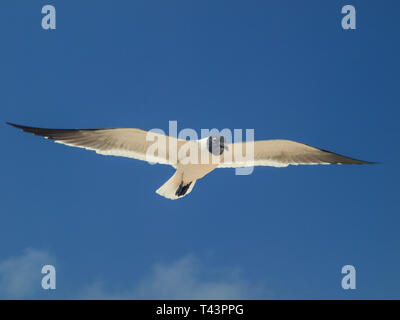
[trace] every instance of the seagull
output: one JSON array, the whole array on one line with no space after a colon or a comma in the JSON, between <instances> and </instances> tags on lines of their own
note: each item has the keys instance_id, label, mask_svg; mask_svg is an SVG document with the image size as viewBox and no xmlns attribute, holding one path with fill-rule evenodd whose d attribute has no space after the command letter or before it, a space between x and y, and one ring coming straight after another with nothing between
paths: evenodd
<instances>
[{"instance_id":1,"label":"seagull","mask_svg":"<svg viewBox=\"0 0 400 320\"><path fill-rule=\"evenodd\" d=\"M180 199L191 192L196 182L212 171L217 168L237 168L259 166L286 167L290 165L335 164L372 164L376 163L352 158L294 141L277 139L247 142L226 143L225 137L220 135L212 135L203 139L195 140L185 140L149 131L133 128L74 129L51 129L25 126L7 122L7 124L25 131L68 146L78 147L94 151L99 154L126 157L161 164L170 165L176 169L175 173L155 192L168 199ZM165 142L165 148L150 155L148 151L154 144L154 139ZM238 153L245 154L250 142L253 152L251 159L240 157L227 156L228 151L235 155ZM194 161L187 161L188 150L197 152ZM199 161L199 154L206 157Z\"/></svg>"}]
</instances>

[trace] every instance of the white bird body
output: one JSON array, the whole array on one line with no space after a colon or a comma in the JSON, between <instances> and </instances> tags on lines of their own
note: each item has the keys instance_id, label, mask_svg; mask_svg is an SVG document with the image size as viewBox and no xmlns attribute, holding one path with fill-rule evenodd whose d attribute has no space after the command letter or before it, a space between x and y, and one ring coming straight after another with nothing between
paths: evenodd
<instances>
[{"instance_id":1,"label":"white bird body","mask_svg":"<svg viewBox=\"0 0 400 320\"><path fill-rule=\"evenodd\" d=\"M93 150L100 154L128 157L140 160L170 165L176 168L175 174L156 191L160 195L170 199L177 199L189 194L192 190L197 180L202 178L217 168L234 168L258 166L264 166L285 167L289 165L310 164L372 164L373 162L358 160L290 140L268 140L225 144L225 138L218 135L211 136L200 140L188 141L149 131L131 128L93 129L48 129L24 126L8 123L13 126L26 131L66 145Z\"/></svg>"},{"instance_id":2,"label":"white bird body","mask_svg":"<svg viewBox=\"0 0 400 320\"><path fill-rule=\"evenodd\" d=\"M199 140L193 142L196 144L193 147L197 149L196 154L191 156L190 154L186 153L184 157L179 158L176 166L176 171L172 177L155 192L160 195L170 199L176 199L190 193L194 186L196 180L200 179L218 167L219 163L219 156L215 156L214 164L213 161L212 154L207 151L207 138ZM184 195L180 196L176 194L178 189L181 184L184 186L188 186L188 188Z\"/></svg>"}]
</instances>

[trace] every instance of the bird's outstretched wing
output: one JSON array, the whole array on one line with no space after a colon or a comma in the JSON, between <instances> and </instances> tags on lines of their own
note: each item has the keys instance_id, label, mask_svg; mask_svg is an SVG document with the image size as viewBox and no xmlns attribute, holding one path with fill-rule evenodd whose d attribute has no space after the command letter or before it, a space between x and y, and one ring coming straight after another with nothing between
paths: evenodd
<instances>
[{"instance_id":1,"label":"bird's outstretched wing","mask_svg":"<svg viewBox=\"0 0 400 320\"><path fill-rule=\"evenodd\" d=\"M176 143L176 147L171 148L176 153L180 146L187 141L153 132L145 131L140 129L130 128L92 129L49 129L24 126L11 123L6 123L27 132L29 132L66 145L92 150L100 154L127 157L140 160L175 166L177 156L169 148ZM161 148L154 148L154 144L158 142ZM149 152L153 145L153 151Z\"/></svg>"},{"instance_id":2,"label":"bird's outstretched wing","mask_svg":"<svg viewBox=\"0 0 400 320\"><path fill-rule=\"evenodd\" d=\"M289 165L312 164L371 164L375 163L351 158L328 151L297 142L288 140L265 140L263 141L254 141L253 150L253 162L251 152L246 152L246 148L251 151L251 146L247 145L253 142L234 143L227 146L231 153L231 156L225 155L219 165L220 168L239 167L264 166L285 167Z\"/></svg>"}]
</instances>

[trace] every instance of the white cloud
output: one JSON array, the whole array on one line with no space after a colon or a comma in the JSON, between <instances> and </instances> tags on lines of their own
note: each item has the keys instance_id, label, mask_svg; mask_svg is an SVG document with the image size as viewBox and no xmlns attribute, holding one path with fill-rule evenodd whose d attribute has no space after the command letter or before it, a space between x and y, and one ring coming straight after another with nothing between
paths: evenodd
<instances>
[{"instance_id":1,"label":"white cloud","mask_svg":"<svg viewBox=\"0 0 400 320\"><path fill-rule=\"evenodd\" d=\"M151 274L135 287L131 289L118 292L113 292L106 289L103 283L98 282L84 288L83 293L80 298L87 299L243 299L250 298L249 293L254 291L254 287L251 291L249 286L240 278L235 270L220 270L218 279L207 279L204 267L201 267L197 259L192 256L187 256L179 260L169 264L161 264L154 266Z\"/></svg>"},{"instance_id":2,"label":"white cloud","mask_svg":"<svg viewBox=\"0 0 400 320\"><path fill-rule=\"evenodd\" d=\"M64 291L62 295L66 297L85 299L246 299L255 297L260 290L255 290L254 286L249 286L235 269L219 269L212 268L211 272L196 258L191 255L170 263L156 264L146 276L134 286L130 286L125 283L118 287L113 284L107 285L103 282L95 282L90 285L78 288L79 292L72 295ZM0 299L9 299L40 298L40 293L42 293L41 282L43 276L40 271L45 264L55 264L55 258L46 251L34 249L26 249L21 255L10 257L0 262Z\"/></svg>"},{"instance_id":3,"label":"white cloud","mask_svg":"<svg viewBox=\"0 0 400 320\"><path fill-rule=\"evenodd\" d=\"M0 297L6 299L29 298L40 290L41 290L41 280L43 275L41 273L42 266L48 264L54 264L54 259L48 252L35 249L26 249L22 255L8 258L0 262Z\"/></svg>"}]
</instances>

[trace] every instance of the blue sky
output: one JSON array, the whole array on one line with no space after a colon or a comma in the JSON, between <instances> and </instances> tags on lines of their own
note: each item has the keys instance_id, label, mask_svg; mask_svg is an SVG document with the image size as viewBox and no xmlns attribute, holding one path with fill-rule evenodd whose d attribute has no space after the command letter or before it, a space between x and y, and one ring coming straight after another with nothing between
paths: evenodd
<instances>
[{"instance_id":1,"label":"blue sky","mask_svg":"<svg viewBox=\"0 0 400 320\"><path fill-rule=\"evenodd\" d=\"M189 298L330 299L400 298L399 209L399 88L400 54L398 17L399 3L395 1L179 1L5 1L1 2L0 34L2 39L0 85L0 120L35 126L67 128L125 127L168 129L168 120L178 120L178 129L227 128L255 128L255 139L285 138L295 140L357 158L382 162L374 166L308 166L281 168L257 167L251 176L235 176L233 168L217 170L198 182L190 195L175 202L159 197L154 191L173 174L173 168L124 158L100 156L92 152L55 144L4 125L0 126L1 157L0 208L0 298ZM57 289L51 292L40 289L41 265L55 264L57 272ZM45 31L41 27L41 7L46 4L55 5L58 29ZM354 265L357 272L357 290L341 289L341 267L348 264ZM341 29L341 7L353 3L357 13L357 30Z\"/></svg>"}]
</instances>

